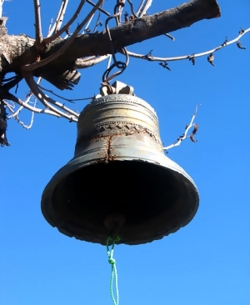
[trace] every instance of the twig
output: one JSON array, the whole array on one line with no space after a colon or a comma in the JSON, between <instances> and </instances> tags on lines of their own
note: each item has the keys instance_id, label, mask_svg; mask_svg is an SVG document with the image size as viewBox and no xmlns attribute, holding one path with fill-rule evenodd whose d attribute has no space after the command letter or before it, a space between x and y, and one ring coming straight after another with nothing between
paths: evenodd
<instances>
[{"instance_id":1,"label":"twig","mask_svg":"<svg viewBox=\"0 0 250 305\"><path fill-rule=\"evenodd\" d=\"M42 90L50 93L57 97L59 97L59 98L68 102L72 102L70 103L74 102L79 101L89 100L94 98L94 96L85 98L72 99L68 99L59 95L55 93L51 90L45 88L40 85L39 84L39 88L43 89Z\"/></svg>"},{"instance_id":2,"label":"twig","mask_svg":"<svg viewBox=\"0 0 250 305\"><path fill-rule=\"evenodd\" d=\"M136 13L137 16L140 17L141 17L141 12L145 2L145 0L141 0L140 6L139 7Z\"/></svg>"},{"instance_id":3,"label":"twig","mask_svg":"<svg viewBox=\"0 0 250 305\"><path fill-rule=\"evenodd\" d=\"M10 79L9 77L9 82L3 85L2 88L5 91L9 91L9 90L17 85L18 85L18 83L24 78L20 75L16 75L15 77L11 78ZM8 80L8 79L4 79L4 82Z\"/></svg>"},{"instance_id":4,"label":"twig","mask_svg":"<svg viewBox=\"0 0 250 305\"><path fill-rule=\"evenodd\" d=\"M94 13L88 21L83 32L83 34L86 32L90 32L89 26L90 28L90 23L92 22L94 15Z\"/></svg>"},{"instance_id":5,"label":"twig","mask_svg":"<svg viewBox=\"0 0 250 305\"><path fill-rule=\"evenodd\" d=\"M164 35L169 38L173 41L175 41L175 37L169 34L170 33L165 33Z\"/></svg>"},{"instance_id":6,"label":"twig","mask_svg":"<svg viewBox=\"0 0 250 305\"><path fill-rule=\"evenodd\" d=\"M12 114L8 116L8 120L9 119L19 116L17 115L23 110L24 106L20 106L15 112L12 107ZM27 96L29 97L22 103L26 103L25 104L29 103L30 99L32 95Z\"/></svg>"},{"instance_id":7,"label":"twig","mask_svg":"<svg viewBox=\"0 0 250 305\"><path fill-rule=\"evenodd\" d=\"M12 107L6 102L4 100L5 105L9 110L12 114L12 115L8 117L8 119L10 118L14 118L20 125L26 129L30 129L32 126L34 122L34 112L32 111L30 124L28 125L27 125L22 121L19 119L18 114L18 113L14 111ZM36 105L36 101L35 99L34 108ZM22 107L24 106L20 106L19 110L21 107L24 108Z\"/></svg>"},{"instance_id":8,"label":"twig","mask_svg":"<svg viewBox=\"0 0 250 305\"><path fill-rule=\"evenodd\" d=\"M143 7L143 8L140 13L140 17L144 16L145 14L146 16L147 11L152 4L153 0L147 0L144 6Z\"/></svg>"},{"instance_id":9,"label":"twig","mask_svg":"<svg viewBox=\"0 0 250 305\"><path fill-rule=\"evenodd\" d=\"M36 113L42 113L52 115L58 117L60 117L61 116L57 113L48 109L43 109L34 107L29 104L27 104L12 94L8 92L4 94L4 98L8 100L10 100L22 106L27 109Z\"/></svg>"},{"instance_id":10,"label":"twig","mask_svg":"<svg viewBox=\"0 0 250 305\"><path fill-rule=\"evenodd\" d=\"M95 33L97 28L97 27L102 25L102 22L100 21L101 13L99 12L95 25L93 29L93 33Z\"/></svg>"},{"instance_id":11,"label":"twig","mask_svg":"<svg viewBox=\"0 0 250 305\"><path fill-rule=\"evenodd\" d=\"M69 0L62 0L62 3L60 8L58 12L58 14L56 20L54 24L49 31L48 35L47 36L49 37L56 33L61 27L62 23L64 19L66 9L69 2Z\"/></svg>"},{"instance_id":12,"label":"twig","mask_svg":"<svg viewBox=\"0 0 250 305\"><path fill-rule=\"evenodd\" d=\"M92 56L88 58L81 59L77 59L75 63L75 69L79 69L86 68L93 66L105 60L111 56L109 55L102 55L104 56L95 57L97 56Z\"/></svg>"},{"instance_id":13,"label":"twig","mask_svg":"<svg viewBox=\"0 0 250 305\"><path fill-rule=\"evenodd\" d=\"M99 7L98 10L108 16L112 15L111 14L103 9L104 8ZM86 2L93 6L94 8L96 4L95 4L91 1L89 0L86 0Z\"/></svg>"},{"instance_id":14,"label":"twig","mask_svg":"<svg viewBox=\"0 0 250 305\"><path fill-rule=\"evenodd\" d=\"M156 57L152 56L149 58L145 58L145 55L132 52L128 51L128 55L132 57L142 59L146 59L150 61L160 61L164 62L181 60L190 59L192 56L192 58L196 58L211 54L231 44L235 43L244 35L248 32L250 31L250 28L249 28L245 30L234 39L230 41L223 43L223 44L212 49L201 53L199 53L188 55L172 57Z\"/></svg>"},{"instance_id":15,"label":"twig","mask_svg":"<svg viewBox=\"0 0 250 305\"><path fill-rule=\"evenodd\" d=\"M8 116L8 120L9 119L19 116L18 115L22 110L25 107L21 106L15 111L11 111L12 113L12 115ZM26 100L23 102L26 103L26 104L30 102L30 100L33 95L33 94L30 90L30 93L26 96ZM40 76L37 81L37 85L38 84L41 82L42 78Z\"/></svg>"},{"instance_id":16,"label":"twig","mask_svg":"<svg viewBox=\"0 0 250 305\"><path fill-rule=\"evenodd\" d=\"M47 36L45 37L48 37L52 35L54 26L55 26L55 24L53 25L54 20L55 19L51 18L50 23L48 29Z\"/></svg>"},{"instance_id":17,"label":"twig","mask_svg":"<svg viewBox=\"0 0 250 305\"><path fill-rule=\"evenodd\" d=\"M58 114L58 115L68 119L68 120L77 122L78 120L79 114L70 109L62 104L56 101L55 101L51 98L43 93L39 88L35 81L34 82L33 75L30 73L25 73L24 76L26 82L31 90L40 102L48 109ZM61 109L62 109L68 113L66 113L60 110L53 106L51 105L54 105Z\"/></svg>"},{"instance_id":18,"label":"twig","mask_svg":"<svg viewBox=\"0 0 250 305\"><path fill-rule=\"evenodd\" d=\"M190 139L194 142L196 142L193 137L196 132L197 132L198 126L197 124L194 124L194 120L196 116L198 110L198 106L197 105L194 113L189 124L189 125L186 126L184 134L178 138L176 142L166 147L163 147L163 150L167 150L166 151L174 147L179 146L182 142L184 140L187 138L192 138ZM188 136L188 134L189 130L193 127L196 127L191 135L192 136Z\"/></svg>"},{"instance_id":19,"label":"twig","mask_svg":"<svg viewBox=\"0 0 250 305\"><path fill-rule=\"evenodd\" d=\"M53 41L66 31L74 21L75 21L79 14L82 8L85 3L85 0L81 0L81 1L77 9L71 19L59 30L49 37L45 38L43 41L43 42L45 45L48 44Z\"/></svg>"},{"instance_id":20,"label":"twig","mask_svg":"<svg viewBox=\"0 0 250 305\"><path fill-rule=\"evenodd\" d=\"M2 17L2 11L3 5L5 0L0 0L0 17Z\"/></svg>"},{"instance_id":21,"label":"twig","mask_svg":"<svg viewBox=\"0 0 250 305\"><path fill-rule=\"evenodd\" d=\"M10 105L7 101L3 101L5 106L9 109L9 111L13 113L14 112L13 108L14 107ZM8 119L10 118L9 116Z\"/></svg>"}]
</instances>

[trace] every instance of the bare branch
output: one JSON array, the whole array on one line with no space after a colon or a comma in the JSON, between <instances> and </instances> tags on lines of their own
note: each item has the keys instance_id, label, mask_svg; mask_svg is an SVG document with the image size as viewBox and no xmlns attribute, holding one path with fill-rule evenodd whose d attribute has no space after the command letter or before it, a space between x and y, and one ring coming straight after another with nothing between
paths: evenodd
<instances>
[{"instance_id":1,"label":"bare branch","mask_svg":"<svg viewBox=\"0 0 250 305\"><path fill-rule=\"evenodd\" d=\"M103 24L102 23L100 20L101 14L99 11L98 17L96 21L95 25L93 29L93 32L96 32L97 27Z\"/></svg>"},{"instance_id":2,"label":"bare branch","mask_svg":"<svg viewBox=\"0 0 250 305\"><path fill-rule=\"evenodd\" d=\"M17 75L15 76L14 77L9 79L10 80L8 81L8 80L8 79L4 79L4 82L7 81L9 82L7 82L7 83L2 86L2 89L6 91L7 91L14 87L18 85L18 83L24 78L20 75Z\"/></svg>"},{"instance_id":3,"label":"bare branch","mask_svg":"<svg viewBox=\"0 0 250 305\"><path fill-rule=\"evenodd\" d=\"M139 8L137 10L136 15L139 17L141 17L141 11L143 8L144 4L146 0L141 0L141 2Z\"/></svg>"},{"instance_id":4,"label":"bare branch","mask_svg":"<svg viewBox=\"0 0 250 305\"><path fill-rule=\"evenodd\" d=\"M136 43L186 27L196 22L206 18L212 18L218 16L220 11L216 0L193 0L175 8L164 11L151 16L145 16L113 28L110 31L114 46L115 51L118 52L124 47ZM35 67L31 64L30 68L24 68L31 70L36 69L36 76L41 76L47 79L48 71L51 71L53 75L60 74L67 70L71 70L73 64L77 58L86 57L95 55L97 56L111 54L110 43L105 29L103 32L83 35L78 35L72 43L69 38L66 40L57 40L52 42L47 49L43 49L41 62L34 63ZM3 47L9 47L9 54L15 54L7 57L8 61L7 63L2 62L2 68L8 70L7 72L16 71L20 71L20 64L25 65L35 61L37 57L37 52L32 48L34 41L29 37L23 35L16 37L6 36L6 40ZM64 50L60 48L70 41L70 48L67 44ZM16 50L16 44L25 46ZM56 53L55 58L50 56ZM48 61L42 61L46 59L50 57ZM18 61L14 59L18 56Z\"/></svg>"},{"instance_id":5,"label":"bare branch","mask_svg":"<svg viewBox=\"0 0 250 305\"><path fill-rule=\"evenodd\" d=\"M5 101L4 100L5 105L9 110L12 114L13 115L8 116L8 120L10 118L14 118L20 125L26 129L30 129L32 126L34 122L34 113L32 110L31 116L31 120L29 125L27 125L22 121L19 119L18 114L20 111L19 112L15 112L11 106ZM19 109L22 108L23 110L23 106L20 106ZM36 106L36 102L35 100L34 107Z\"/></svg>"},{"instance_id":6,"label":"bare branch","mask_svg":"<svg viewBox=\"0 0 250 305\"><path fill-rule=\"evenodd\" d=\"M5 0L0 0L0 17L2 17L2 11L3 5Z\"/></svg>"},{"instance_id":7,"label":"bare branch","mask_svg":"<svg viewBox=\"0 0 250 305\"><path fill-rule=\"evenodd\" d=\"M72 35L60 49L45 59L41 60L42 61L31 63L33 64L28 64L22 67L22 71L25 72L29 72L41 67L49 63L55 59L59 56L64 53L64 52L70 45L74 40L75 38L87 22L96 11L101 4L102 4L104 0L99 0L97 4L96 5L91 11L77 28L73 34ZM85 2L85 0L82 0L81 3ZM45 39L50 39L51 37L47 38Z\"/></svg>"},{"instance_id":8,"label":"bare branch","mask_svg":"<svg viewBox=\"0 0 250 305\"><path fill-rule=\"evenodd\" d=\"M69 0L62 0L62 3L60 8L58 12L58 14L56 20L54 24L51 28L47 36L49 37L56 33L61 27L62 23L64 19L65 14Z\"/></svg>"},{"instance_id":9,"label":"bare branch","mask_svg":"<svg viewBox=\"0 0 250 305\"><path fill-rule=\"evenodd\" d=\"M21 112L24 107L25 106L20 106L15 112L12 107L12 115L9 115L8 118L9 119L13 118L18 117L19 113ZM27 104L29 103L31 98L32 98L34 94L30 91L30 92L28 95L27 93L26 100L23 102ZM40 76L37 81L37 85L38 84L41 82L42 78Z\"/></svg>"},{"instance_id":10,"label":"bare branch","mask_svg":"<svg viewBox=\"0 0 250 305\"><path fill-rule=\"evenodd\" d=\"M61 117L60 116L59 114L52 111L48 109L43 109L37 108L28 104L27 104L21 100L19 98L8 92L7 91L4 95L4 98L8 100L12 101L22 106L26 109L27 109L36 113L42 113L52 115L57 117Z\"/></svg>"},{"instance_id":11,"label":"bare branch","mask_svg":"<svg viewBox=\"0 0 250 305\"><path fill-rule=\"evenodd\" d=\"M167 151L172 148L180 145L184 139L189 138L194 142L196 142L196 140L194 140L194 134L197 132L198 126L197 124L194 124L194 120L196 116L198 110L198 106L197 105L194 113L189 124L189 125L186 126L184 134L178 138L176 142L166 147L163 147L163 150ZM194 129L191 135L189 137L188 133L189 131L193 126L194 128Z\"/></svg>"},{"instance_id":12,"label":"bare branch","mask_svg":"<svg viewBox=\"0 0 250 305\"><path fill-rule=\"evenodd\" d=\"M59 30L49 37L45 38L43 41L43 42L45 45L48 44L53 41L66 31L74 21L75 21L79 14L82 8L85 3L85 0L81 0L81 1L76 11L70 20Z\"/></svg>"},{"instance_id":13,"label":"bare branch","mask_svg":"<svg viewBox=\"0 0 250 305\"><path fill-rule=\"evenodd\" d=\"M103 8L99 7L98 10L108 16L110 16L110 13L104 10ZM89 0L86 0L86 2L93 6L94 8L96 4L95 4L91 1Z\"/></svg>"},{"instance_id":14,"label":"bare branch","mask_svg":"<svg viewBox=\"0 0 250 305\"><path fill-rule=\"evenodd\" d=\"M94 96L85 98L79 98L69 99L59 95L55 93L51 90L45 88L40 85L39 84L39 88L43 89L42 90L50 93L57 97L59 97L61 99L71 103L73 102L80 101L89 100L94 98Z\"/></svg>"},{"instance_id":15,"label":"bare branch","mask_svg":"<svg viewBox=\"0 0 250 305\"><path fill-rule=\"evenodd\" d=\"M78 59L77 59L75 63L75 69L79 69L86 68L93 66L107 59L111 55L105 55L103 56L98 57L94 56L88 58Z\"/></svg>"},{"instance_id":16,"label":"bare branch","mask_svg":"<svg viewBox=\"0 0 250 305\"><path fill-rule=\"evenodd\" d=\"M250 28L243 30L245 31L237 36L237 37L230 41L224 42L221 45L214 48L210 50L204 52L187 55L172 57L156 57L151 55L150 57L147 57L144 55L128 51L129 56L136 58L142 59L150 61L156 61L165 62L183 60L192 58L196 58L211 54L225 47L237 42L240 38L248 32L250 31Z\"/></svg>"},{"instance_id":17,"label":"bare branch","mask_svg":"<svg viewBox=\"0 0 250 305\"><path fill-rule=\"evenodd\" d=\"M15 106L15 103L13 103L14 106L11 106L7 101L3 101L6 107L13 113L15 111L13 109ZM8 120L10 117L11 116L8 116Z\"/></svg>"},{"instance_id":18,"label":"bare branch","mask_svg":"<svg viewBox=\"0 0 250 305\"><path fill-rule=\"evenodd\" d=\"M246 47L242 46L242 45L240 41L238 41L237 44L236 44L239 49L244 49L245 51Z\"/></svg>"},{"instance_id":19,"label":"bare branch","mask_svg":"<svg viewBox=\"0 0 250 305\"><path fill-rule=\"evenodd\" d=\"M94 13L88 21L83 32L83 33L88 32L90 32L89 26L90 28L90 23L92 22L94 15Z\"/></svg>"},{"instance_id":20,"label":"bare branch","mask_svg":"<svg viewBox=\"0 0 250 305\"><path fill-rule=\"evenodd\" d=\"M208 18L206 19L217 17L221 14L217 2L214 0L193 0L175 8L164 11L151 16L145 16L110 29L110 33L112 38L115 52L119 52L124 47L173 31L189 26L196 22ZM70 47L64 53L60 59L60 63L73 62L78 58L96 55L104 55L113 53L112 52L106 30L100 33L94 33L90 35L81 35L75 38ZM62 41L52 46L47 54L52 54L62 46L67 43L67 41ZM59 60L55 60L50 67L52 71L55 66L59 64Z\"/></svg>"},{"instance_id":21,"label":"bare branch","mask_svg":"<svg viewBox=\"0 0 250 305\"><path fill-rule=\"evenodd\" d=\"M142 10L141 9L140 17L146 15L147 11L152 4L153 0L147 0Z\"/></svg>"},{"instance_id":22,"label":"bare branch","mask_svg":"<svg viewBox=\"0 0 250 305\"><path fill-rule=\"evenodd\" d=\"M165 33L164 35L174 41L175 40L174 36L170 35L169 33Z\"/></svg>"},{"instance_id":23,"label":"bare branch","mask_svg":"<svg viewBox=\"0 0 250 305\"><path fill-rule=\"evenodd\" d=\"M18 116L21 111L23 110L24 106L20 106L15 112L13 108L10 109L12 109L11 112L12 114L8 116L8 119L14 118ZM28 104L32 95L29 95L23 103Z\"/></svg>"},{"instance_id":24,"label":"bare branch","mask_svg":"<svg viewBox=\"0 0 250 305\"><path fill-rule=\"evenodd\" d=\"M43 39L42 30L41 22L40 5L40 0L32 0L34 1L35 17L35 21L36 39L35 46L38 50L41 46L41 44Z\"/></svg>"},{"instance_id":25,"label":"bare branch","mask_svg":"<svg viewBox=\"0 0 250 305\"><path fill-rule=\"evenodd\" d=\"M56 101L55 101L51 98L43 93L39 88L36 82L34 81L33 76L31 73L25 73L24 76L26 82L33 93L37 98L46 108L71 121L73 121L77 122L78 120L79 114L70 109L62 104ZM63 110L67 112L66 113L60 110L53 106L51 105L54 105Z\"/></svg>"}]
</instances>

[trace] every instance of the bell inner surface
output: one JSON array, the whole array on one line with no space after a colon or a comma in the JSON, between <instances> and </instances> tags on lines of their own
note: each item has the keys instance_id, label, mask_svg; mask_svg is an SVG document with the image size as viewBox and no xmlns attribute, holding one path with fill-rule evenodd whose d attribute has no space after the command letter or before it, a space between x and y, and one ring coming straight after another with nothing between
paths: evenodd
<instances>
[{"instance_id":1,"label":"bell inner surface","mask_svg":"<svg viewBox=\"0 0 250 305\"><path fill-rule=\"evenodd\" d=\"M130 244L136 243L142 238L137 235L138 230L150 239L156 238L158 234L168 231L174 231L182 224L186 217L192 214L194 208L191 203L188 207L185 200L189 195L183 183L181 183L176 175L162 167L144 162L119 161L108 164L104 163L88 166L74 172L60 182L54 190L52 200L53 207L56 213L60 215L63 219L79 229L94 230L96 235L98 233L104 245L109 232L104 225L105 218L112 214L121 215L125 218L125 222L119 231L121 238L125 244L127 239ZM152 225L156 229L152 231Z\"/></svg>"}]
</instances>

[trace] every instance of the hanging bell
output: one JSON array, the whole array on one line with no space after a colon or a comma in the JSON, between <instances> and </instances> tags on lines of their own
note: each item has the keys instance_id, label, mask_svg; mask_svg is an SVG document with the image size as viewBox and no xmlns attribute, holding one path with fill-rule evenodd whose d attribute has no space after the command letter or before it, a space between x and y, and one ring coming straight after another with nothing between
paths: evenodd
<instances>
[{"instance_id":1,"label":"hanging bell","mask_svg":"<svg viewBox=\"0 0 250 305\"><path fill-rule=\"evenodd\" d=\"M80 115L78 125L78 132L74 158L57 172L45 188L42 197L42 212L47 221L65 235L90 242L105 244L108 236L115 237L119 235L121 243L132 245L144 243L159 239L175 231L189 223L197 211L199 199L197 190L193 181L181 167L164 155L163 148L159 134L158 119L154 109L147 103L141 99L129 94L112 94L93 99L91 103L86 106Z\"/></svg>"}]
</instances>

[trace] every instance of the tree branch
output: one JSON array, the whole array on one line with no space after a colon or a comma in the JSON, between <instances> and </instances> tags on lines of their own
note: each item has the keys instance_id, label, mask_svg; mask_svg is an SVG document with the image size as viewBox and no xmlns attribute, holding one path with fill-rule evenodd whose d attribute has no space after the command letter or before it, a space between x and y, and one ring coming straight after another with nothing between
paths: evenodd
<instances>
[{"instance_id":1,"label":"tree branch","mask_svg":"<svg viewBox=\"0 0 250 305\"><path fill-rule=\"evenodd\" d=\"M147 11L152 4L153 0L147 0L145 4L144 5L144 6L141 11L140 14L140 16L144 16L147 12Z\"/></svg>"},{"instance_id":2,"label":"tree branch","mask_svg":"<svg viewBox=\"0 0 250 305\"><path fill-rule=\"evenodd\" d=\"M54 24L50 29L48 33L47 37L51 37L54 34L60 29L64 19L65 14L69 0L62 0L61 6L58 12L58 14L56 20Z\"/></svg>"},{"instance_id":3,"label":"tree branch","mask_svg":"<svg viewBox=\"0 0 250 305\"><path fill-rule=\"evenodd\" d=\"M75 63L75 69L79 69L86 68L93 66L105 60L109 57L109 55L106 55L98 57L94 56L88 58L78 59L77 59Z\"/></svg>"},{"instance_id":4,"label":"tree branch","mask_svg":"<svg viewBox=\"0 0 250 305\"><path fill-rule=\"evenodd\" d=\"M182 141L186 139L186 138L190 138L192 141L193 142L198 142L194 139L194 135L197 133L198 127L198 125L194 123L194 120L197 114L198 108L198 106L196 106L195 112L192 117L190 122L189 125L186 126L184 134L179 137L176 142L166 147L163 147L163 150L167 151L172 148L178 146L182 143ZM193 127L194 127L193 131L191 135L188 135L189 130L192 128Z\"/></svg>"},{"instance_id":5,"label":"tree branch","mask_svg":"<svg viewBox=\"0 0 250 305\"><path fill-rule=\"evenodd\" d=\"M40 67L44 66L53 61L57 58L64 53L64 51L68 49L68 48L73 42L76 37L83 27L95 12L98 8L103 2L105 0L99 0L95 7L93 8L89 14L88 14L77 28L70 38L66 40L66 43L62 45L61 46L59 49L52 54L46 58L40 61L29 64L26 65L22 67L22 71L25 72L29 72L34 70ZM85 2L85 0L81 1L84 2ZM50 36L48 39L51 38Z\"/></svg>"},{"instance_id":6,"label":"tree branch","mask_svg":"<svg viewBox=\"0 0 250 305\"><path fill-rule=\"evenodd\" d=\"M48 109L43 109L34 107L29 104L26 103L19 99L19 98L8 92L7 91L4 95L4 98L8 100L12 101L22 106L28 110L32 111L36 113L42 113L52 115L57 117L61 117L60 116L59 114L52 111Z\"/></svg>"},{"instance_id":7,"label":"tree branch","mask_svg":"<svg viewBox=\"0 0 250 305\"><path fill-rule=\"evenodd\" d=\"M81 1L76 11L70 20L59 30L59 25L60 25L58 20L57 21L57 25L55 29L55 33L49 37L45 38L43 41L44 44L46 45L53 41L66 31L68 28L69 30L70 25L75 21L79 14L85 2L85 0L81 0ZM58 17L56 18L58 19Z\"/></svg>"},{"instance_id":8,"label":"tree branch","mask_svg":"<svg viewBox=\"0 0 250 305\"><path fill-rule=\"evenodd\" d=\"M18 115L23 108L23 106L20 106L18 110L19 111L14 111L12 107L6 102L4 100L5 105L9 110L12 114L13 115L8 116L8 120L10 118L14 118L23 128L27 129L27 130L31 128L34 122L34 113L32 110L31 114L31 117L30 124L28 125L24 123L24 122L19 119ZM36 105L36 101L34 104L34 108Z\"/></svg>"},{"instance_id":9,"label":"tree branch","mask_svg":"<svg viewBox=\"0 0 250 305\"><path fill-rule=\"evenodd\" d=\"M38 0L34 0L35 17L35 21L36 37L35 47L39 50L41 48L41 44L43 39L42 30L41 22L40 5L40 1Z\"/></svg>"},{"instance_id":10,"label":"tree branch","mask_svg":"<svg viewBox=\"0 0 250 305\"><path fill-rule=\"evenodd\" d=\"M0 19L2 16L2 8L5 0L0 0Z\"/></svg>"},{"instance_id":11,"label":"tree branch","mask_svg":"<svg viewBox=\"0 0 250 305\"><path fill-rule=\"evenodd\" d=\"M108 16L110 16L110 13L104 10L103 8L99 7L98 10ZM94 8L95 6L95 5L92 1L88 0L86 0L86 2L93 6Z\"/></svg>"},{"instance_id":12,"label":"tree branch","mask_svg":"<svg viewBox=\"0 0 250 305\"><path fill-rule=\"evenodd\" d=\"M41 103L48 109L62 117L63 117L71 121L73 121L77 122L78 120L79 114L62 104L56 101L55 101L48 96L43 93L39 88L37 84L34 80L32 74L29 72L23 74L24 78L32 92ZM51 105L52 104L58 107L67 112L67 113L64 112Z\"/></svg>"},{"instance_id":13,"label":"tree branch","mask_svg":"<svg viewBox=\"0 0 250 305\"><path fill-rule=\"evenodd\" d=\"M32 66L26 69L31 70L36 68L35 75L45 77L50 70L55 74L59 74L72 69L77 58L106 55L111 53L110 43L106 30L102 32L82 35L64 40L59 38L47 45L47 47L41 55L41 62L36 62L37 55L36 50L32 47L36 41L24 35L16 36L11 36L5 35L0 40L0 48L4 50L4 56L8 61L2 61L2 73L20 71L21 66L28 65L33 62L35 62ZM110 29L114 48L116 52L129 45L189 26L194 23L206 18L218 17L220 14L220 10L216 0L193 0L179 6L151 16L145 16Z\"/></svg>"},{"instance_id":14,"label":"tree branch","mask_svg":"<svg viewBox=\"0 0 250 305\"><path fill-rule=\"evenodd\" d=\"M42 89L42 90L50 93L57 97L59 97L61 99L71 103L78 101L90 100L94 98L94 96L89 97L85 98L71 98L73 99L66 98L55 93L51 90L45 88L40 85L39 84L39 88Z\"/></svg>"},{"instance_id":15,"label":"tree branch","mask_svg":"<svg viewBox=\"0 0 250 305\"><path fill-rule=\"evenodd\" d=\"M190 60L207 55L211 54L221 49L239 41L240 38L248 32L250 32L250 28L248 28L240 33L237 37L229 41L225 41L220 45L212 49L203 52L186 55L171 57L157 57L150 54L150 56L136 53L128 51L128 55L135 58L142 59L150 61L156 61L165 62L183 60L187 59Z\"/></svg>"},{"instance_id":16,"label":"tree branch","mask_svg":"<svg viewBox=\"0 0 250 305\"><path fill-rule=\"evenodd\" d=\"M193 0L175 8L164 11L151 16L145 16L110 29L110 33L113 41L114 49L117 52L122 48L166 33L175 31L182 28L187 27L200 20L218 17L220 16L220 10L216 0ZM107 33L108 32L104 31L102 32L83 35L76 37L67 50L51 63L51 70L55 69L59 67L64 68L70 68L70 64L72 65L77 58L97 55L104 55L112 53ZM57 41L49 47L46 56L53 54L64 45L67 44L67 40L65 41Z\"/></svg>"}]
</instances>

